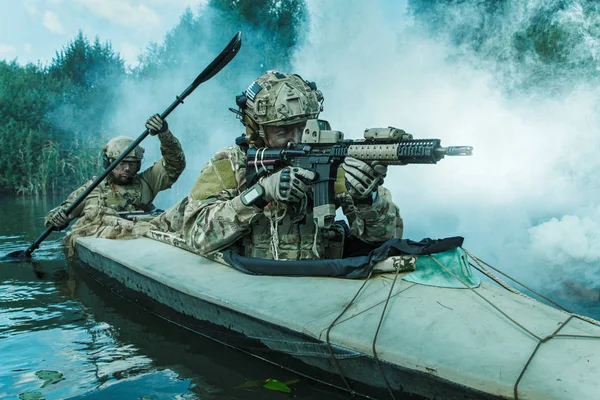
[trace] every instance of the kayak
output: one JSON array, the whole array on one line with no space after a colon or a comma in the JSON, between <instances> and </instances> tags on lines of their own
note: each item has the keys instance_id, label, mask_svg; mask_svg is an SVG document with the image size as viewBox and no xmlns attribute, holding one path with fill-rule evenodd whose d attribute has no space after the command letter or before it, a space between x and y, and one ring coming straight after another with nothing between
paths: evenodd
<instances>
[{"instance_id":1,"label":"kayak","mask_svg":"<svg viewBox=\"0 0 600 400\"><path fill-rule=\"evenodd\" d=\"M309 276L274 276L245 274L225 264L218 254L209 258L192 253L181 240L165 240L164 234L156 233L151 237L126 240L78 238L75 244L76 264L113 291L153 313L205 336L300 374L358 395L380 398L479 399L597 399L600 389L600 327L597 321L569 313L477 277L461 248L438 254L415 257L414 271L398 268L397 257L382 261L373 268L378 272L367 279L345 279Z\"/></svg>"}]
</instances>

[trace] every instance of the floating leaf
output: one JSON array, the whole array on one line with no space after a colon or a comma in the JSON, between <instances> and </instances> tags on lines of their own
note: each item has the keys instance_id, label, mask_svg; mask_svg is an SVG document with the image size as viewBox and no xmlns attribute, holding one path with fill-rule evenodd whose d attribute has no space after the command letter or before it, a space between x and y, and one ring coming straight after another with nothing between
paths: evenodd
<instances>
[{"instance_id":1,"label":"floating leaf","mask_svg":"<svg viewBox=\"0 0 600 400\"><path fill-rule=\"evenodd\" d=\"M287 393L291 393L291 389L284 383L274 379L268 378L270 379L267 379L263 386L264 387L270 390L273 390L282 392Z\"/></svg>"},{"instance_id":2,"label":"floating leaf","mask_svg":"<svg viewBox=\"0 0 600 400\"><path fill-rule=\"evenodd\" d=\"M60 381L65 379L62 373L55 371L46 370L42 370L35 373L37 377L45 381L43 385L41 386L42 388L48 385L57 383Z\"/></svg>"},{"instance_id":3,"label":"floating leaf","mask_svg":"<svg viewBox=\"0 0 600 400\"><path fill-rule=\"evenodd\" d=\"M138 400L152 400L152 398L148 396L143 396Z\"/></svg>"},{"instance_id":4,"label":"floating leaf","mask_svg":"<svg viewBox=\"0 0 600 400\"><path fill-rule=\"evenodd\" d=\"M268 380L255 380L251 381L248 381L240 385L236 386L237 389L243 389L256 388L264 385L267 381Z\"/></svg>"},{"instance_id":5,"label":"floating leaf","mask_svg":"<svg viewBox=\"0 0 600 400\"><path fill-rule=\"evenodd\" d=\"M21 400L43 400L45 399L44 395L40 392L24 392L26 393L21 393L17 396Z\"/></svg>"}]
</instances>

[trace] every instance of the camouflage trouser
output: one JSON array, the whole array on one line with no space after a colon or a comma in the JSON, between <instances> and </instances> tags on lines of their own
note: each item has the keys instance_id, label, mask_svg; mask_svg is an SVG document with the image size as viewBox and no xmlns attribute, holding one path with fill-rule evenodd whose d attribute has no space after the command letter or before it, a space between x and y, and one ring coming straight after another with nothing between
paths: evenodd
<instances>
[{"instance_id":1,"label":"camouflage trouser","mask_svg":"<svg viewBox=\"0 0 600 400\"><path fill-rule=\"evenodd\" d=\"M140 237L155 227L148 222L138 221L132 221L119 217L118 213L112 209L107 207L98 206L86 208L84 215L74 224L63 240L63 244L67 247L68 258L74 256L74 248L75 240L79 237L93 237L113 239L131 239Z\"/></svg>"},{"instance_id":2,"label":"camouflage trouser","mask_svg":"<svg viewBox=\"0 0 600 400\"><path fill-rule=\"evenodd\" d=\"M151 222L155 227L156 230L163 232L168 232L172 233L182 231L183 226L185 211L188 204L188 197L185 197L168 209L163 213L152 220Z\"/></svg>"}]
</instances>

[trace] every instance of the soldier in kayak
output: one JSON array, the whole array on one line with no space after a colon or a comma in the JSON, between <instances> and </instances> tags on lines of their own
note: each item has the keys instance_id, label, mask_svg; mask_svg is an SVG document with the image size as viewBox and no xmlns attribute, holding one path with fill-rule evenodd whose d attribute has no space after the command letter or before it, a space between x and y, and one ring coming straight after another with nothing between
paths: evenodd
<instances>
[{"instance_id":1,"label":"soldier in kayak","mask_svg":"<svg viewBox=\"0 0 600 400\"><path fill-rule=\"evenodd\" d=\"M313 82L304 81L299 75L268 71L254 82L236 101L240 109L237 113L246 129L245 142L222 149L206 164L191 191L183 220L183 236L188 244L205 255L228 248L246 256L269 259L294 260L343 258L344 241L351 240L369 244L377 244L402 235L403 223L396 205L392 202L390 192L381 185L388 169L383 165L372 166L362 161L348 157L339 169L335 187L336 208L341 206L350 226L335 223L326 229L318 229L313 220L311 183L317 178L313 171L297 167L286 167L260 179L258 183L250 185L246 183L246 150L249 146L257 148L285 148L289 142L297 143L306 121L317 117L322 109L323 95Z\"/></svg>"},{"instance_id":2,"label":"soldier in kayak","mask_svg":"<svg viewBox=\"0 0 600 400\"><path fill-rule=\"evenodd\" d=\"M100 183L70 215L65 214L65 210L93 181L88 182L70 194L66 201L48 213L45 220L47 226L53 225L58 229L63 229L68 226L71 220L82 216L92 207L102 206L107 207L117 212L143 211L148 212L154 209L152 202L160 191L170 188L182 173L186 165L184 153L178 140L169 129L167 122L162 120L159 115L155 114L147 120L146 127L152 135L159 137L162 158L143 172L139 173L144 152L142 147L138 146L121 161L104 181ZM110 140L103 148L103 161L105 169L135 140L125 136L119 136Z\"/></svg>"}]
</instances>

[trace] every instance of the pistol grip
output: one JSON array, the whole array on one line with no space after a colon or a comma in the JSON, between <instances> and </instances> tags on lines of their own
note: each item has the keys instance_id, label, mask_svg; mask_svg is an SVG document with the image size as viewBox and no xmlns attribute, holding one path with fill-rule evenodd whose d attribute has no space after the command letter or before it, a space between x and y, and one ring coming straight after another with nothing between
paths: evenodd
<instances>
[{"instance_id":1,"label":"pistol grip","mask_svg":"<svg viewBox=\"0 0 600 400\"><path fill-rule=\"evenodd\" d=\"M335 220L335 196L334 187L339 163L324 163L322 164L317 164L315 169L317 173L317 182L313 184L314 201L313 212L313 218L319 229L329 228Z\"/></svg>"}]
</instances>

